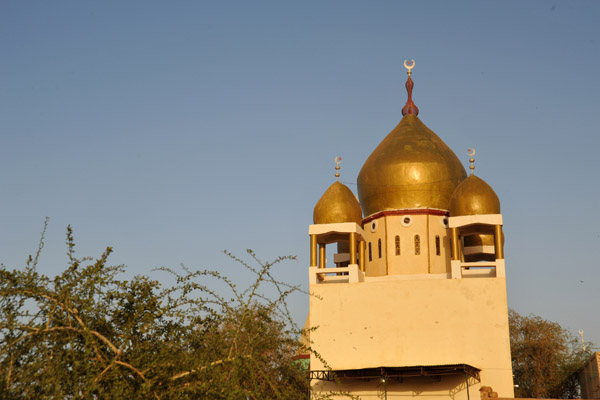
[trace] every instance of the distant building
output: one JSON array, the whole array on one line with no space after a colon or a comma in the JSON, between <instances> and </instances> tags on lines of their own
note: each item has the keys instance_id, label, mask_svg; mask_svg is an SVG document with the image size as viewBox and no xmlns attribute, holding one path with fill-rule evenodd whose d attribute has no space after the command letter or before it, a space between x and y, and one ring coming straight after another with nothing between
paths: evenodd
<instances>
[{"instance_id":1,"label":"distant building","mask_svg":"<svg viewBox=\"0 0 600 400\"><path fill-rule=\"evenodd\" d=\"M578 376L581 388L581 393L582 399L600 399L600 353L596 351L578 372Z\"/></svg>"},{"instance_id":2,"label":"distant building","mask_svg":"<svg viewBox=\"0 0 600 400\"><path fill-rule=\"evenodd\" d=\"M486 182L473 174L474 162L471 150L471 175L467 177L465 169L453 151L417 117L418 109L412 101L411 65L405 65L410 70L407 83L408 99L400 122L375 149L365 162L357 178L359 202L348 187L337 181L328 188L314 208L314 224L309 226L310 246L310 309L306 327L312 328L309 339L312 347L321 357L312 355L310 361L311 386L317 391L342 390L365 399L412 397L436 400L445 397L455 400L479 399L481 387L493 387L493 397L514 397L510 349L502 227L503 223L498 196ZM327 265L327 250L334 246L333 265Z\"/></svg>"}]
</instances>

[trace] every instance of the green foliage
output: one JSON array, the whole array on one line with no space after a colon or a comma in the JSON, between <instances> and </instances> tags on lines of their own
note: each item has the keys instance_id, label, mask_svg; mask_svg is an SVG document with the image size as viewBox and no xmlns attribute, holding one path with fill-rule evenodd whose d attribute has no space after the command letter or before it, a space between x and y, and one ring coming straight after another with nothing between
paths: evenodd
<instances>
[{"instance_id":1,"label":"green foliage","mask_svg":"<svg viewBox=\"0 0 600 400\"><path fill-rule=\"evenodd\" d=\"M511 351L513 371L515 383L515 397L532 398L574 398L581 397L576 375L577 371L590 356L591 346L587 345L588 351L583 351L578 338L555 322L548 321L534 315L522 316L513 310L509 310L509 316Z\"/></svg>"},{"instance_id":2,"label":"green foliage","mask_svg":"<svg viewBox=\"0 0 600 400\"><path fill-rule=\"evenodd\" d=\"M241 399L305 399L309 390L306 373L294 357L298 350L298 331L290 320L285 299L299 288L277 281L272 274L273 267L293 257L281 257L271 262L263 262L248 250L253 265L227 254L254 274L255 279L249 287L241 290L231 281L214 270L193 271L183 267L180 272L164 268L154 273L169 275L175 283L169 286L145 276L123 280L125 266L108 266L110 247L97 259L77 258L71 227L67 231L68 268L52 279L38 272L36 266L43 239L35 257L30 257L25 268L18 271L0 267L0 399L40 398L55 399ZM213 288L219 284L229 289L226 298ZM265 287L276 293L273 299L265 295Z\"/></svg>"}]
</instances>

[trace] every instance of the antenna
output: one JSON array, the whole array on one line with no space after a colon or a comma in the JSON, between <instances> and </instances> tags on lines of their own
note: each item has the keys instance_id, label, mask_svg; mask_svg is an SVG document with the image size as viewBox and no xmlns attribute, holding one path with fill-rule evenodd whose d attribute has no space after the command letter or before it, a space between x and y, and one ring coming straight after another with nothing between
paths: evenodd
<instances>
[{"instance_id":1,"label":"antenna","mask_svg":"<svg viewBox=\"0 0 600 400\"><path fill-rule=\"evenodd\" d=\"M582 348L584 352L586 351L586 347L585 345L584 338L583 334L584 334L583 330L580 330L578 331L581 337Z\"/></svg>"}]
</instances>

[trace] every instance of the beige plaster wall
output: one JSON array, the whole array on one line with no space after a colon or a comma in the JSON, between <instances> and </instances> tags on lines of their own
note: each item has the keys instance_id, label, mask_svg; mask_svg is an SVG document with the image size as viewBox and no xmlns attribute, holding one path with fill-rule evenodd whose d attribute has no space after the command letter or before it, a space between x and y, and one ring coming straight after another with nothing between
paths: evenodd
<instances>
[{"instance_id":1,"label":"beige plaster wall","mask_svg":"<svg viewBox=\"0 0 600 400\"><path fill-rule=\"evenodd\" d=\"M429 236L430 244L429 248L430 260L430 273L449 273L451 270L450 264L451 258L451 252L450 231L445 224L444 226L443 220L448 220L449 217L433 215L428 216ZM440 255L436 254L435 236L439 236L440 240Z\"/></svg>"},{"instance_id":2,"label":"beige plaster wall","mask_svg":"<svg viewBox=\"0 0 600 400\"><path fill-rule=\"evenodd\" d=\"M406 216L400 215L396 216L384 216L388 225L388 246L392 252L389 257L389 275L408 274L419 274L428 273L429 266L428 253L427 215L410 215L412 222L410 226L406 227L402 225L402 220ZM395 254L395 236L400 235L401 253L398 257ZM420 239L420 255L415 255L415 235L419 235Z\"/></svg>"},{"instance_id":3,"label":"beige plaster wall","mask_svg":"<svg viewBox=\"0 0 600 400\"><path fill-rule=\"evenodd\" d=\"M365 234L366 248L366 253L365 257L366 263L366 276L381 276L387 274L387 266L386 225L386 221L383 217L372 221L364 225L363 228ZM379 257L378 246L378 241L381 240L381 257ZM371 260L369 257L369 242L371 246Z\"/></svg>"},{"instance_id":4,"label":"beige plaster wall","mask_svg":"<svg viewBox=\"0 0 600 400\"><path fill-rule=\"evenodd\" d=\"M367 245L366 268L366 276L371 276L438 273L449 273L451 256L449 230L443 226L442 221L446 217L434 215L408 215L412 220L411 226L404 226L402 222L405 215L394 215L390 216L384 216L365 224L364 228ZM415 235L419 235L420 241L420 254L415 254ZM440 254L436 255L435 236L440 237ZM378 239L382 239L382 258L378 257ZM400 255L396 254L396 235L400 240ZM372 247L372 258L369 262L368 251L368 242ZM375 223L375 229L373 232L373 223Z\"/></svg>"},{"instance_id":5,"label":"beige plaster wall","mask_svg":"<svg viewBox=\"0 0 600 400\"><path fill-rule=\"evenodd\" d=\"M514 397L510 355L506 293L506 283L504 278L473 278L467 279L386 280L373 282L310 285L310 291L316 295L310 297L310 327L319 327L310 334L313 346L334 370L379 367L390 367L451 364L468 364L481 370L482 384L491 386L503 397ZM311 361L311 370L325 369L319 360L313 357Z\"/></svg>"}]
</instances>

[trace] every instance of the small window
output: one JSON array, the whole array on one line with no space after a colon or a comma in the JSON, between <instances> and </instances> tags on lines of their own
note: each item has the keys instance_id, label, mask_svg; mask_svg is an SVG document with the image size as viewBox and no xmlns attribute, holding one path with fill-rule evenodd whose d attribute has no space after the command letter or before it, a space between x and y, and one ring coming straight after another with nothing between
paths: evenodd
<instances>
[{"instance_id":1,"label":"small window","mask_svg":"<svg viewBox=\"0 0 600 400\"><path fill-rule=\"evenodd\" d=\"M381 258L382 256L382 250L381 239L379 239L378 242L378 257Z\"/></svg>"},{"instance_id":2,"label":"small window","mask_svg":"<svg viewBox=\"0 0 600 400\"><path fill-rule=\"evenodd\" d=\"M377 227L377 221L372 221L370 228L371 232L374 233L376 231Z\"/></svg>"},{"instance_id":3,"label":"small window","mask_svg":"<svg viewBox=\"0 0 600 400\"><path fill-rule=\"evenodd\" d=\"M395 255L398 256L401 254L400 251L400 238L397 234L395 237Z\"/></svg>"},{"instance_id":4,"label":"small window","mask_svg":"<svg viewBox=\"0 0 600 400\"><path fill-rule=\"evenodd\" d=\"M412 223L412 217L408 216L404 216L401 220L401 225L405 227L409 227Z\"/></svg>"},{"instance_id":5,"label":"small window","mask_svg":"<svg viewBox=\"0 0 600 400\"><path fill-rule=\"evenodd\" d=\"M435 243L436 255L439 256L440 256L440 237L441 236L437 235L435 237Z\"/></svg>"},{"instance_id":6,"label":"small window","mask_svg":"<svg viewBox=\"0 0 600 400\"><path fill-rule=\"evenodd\" d=\"M415 255L420 255L420 237L419 235L415 235L414 238L414 247Z\"/></svg>"},{"instance_id":7,"label":"small window","mask_svg":"<svg viewBox=\"0 0 600 400\"><path fill-rule=\"evenodd\" d=\"M368 245L368 256L370 263L372 260L372 249L371 242L369 242Z\"/></svg>"}]
</instances>

